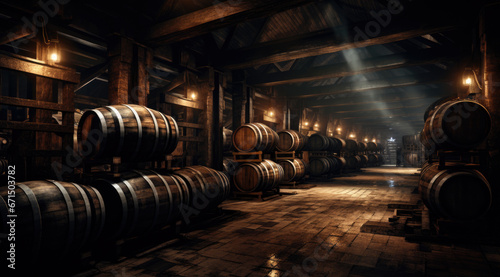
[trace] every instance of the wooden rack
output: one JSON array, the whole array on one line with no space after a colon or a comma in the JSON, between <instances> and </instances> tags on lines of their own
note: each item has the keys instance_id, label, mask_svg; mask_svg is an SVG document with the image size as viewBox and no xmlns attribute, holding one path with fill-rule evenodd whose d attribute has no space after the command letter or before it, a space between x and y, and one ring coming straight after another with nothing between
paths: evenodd
<instances>
[{"instance_id":1,"label":"wooden rack","mask_svg":"<svg viewBox=\"0 0 500 277\"><path fill-rule=\"evenodd\" d=\"M262 151L257 151L259 152L233 152L233 160L237 162L262 162L264 158L264 155Z\"/></svg>"}]
</instances>

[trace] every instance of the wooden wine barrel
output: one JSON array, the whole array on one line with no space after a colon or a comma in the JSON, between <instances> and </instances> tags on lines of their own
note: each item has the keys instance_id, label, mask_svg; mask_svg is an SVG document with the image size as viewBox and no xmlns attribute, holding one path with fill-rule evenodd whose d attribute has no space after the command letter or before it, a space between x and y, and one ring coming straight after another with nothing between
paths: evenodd
<instances>
[{"instance_id":1,"label":"wooden wine barrel","mask_svg":"<svg viewBox=\"0 0 500 277\"><path fill-rule=\"evenodd\" d=\"M367 167L368 163L368 156L366 155L359 155L360 159L360 167Z\"/></svg>"},{"instance_id":2,"label":"wooden wine barrel","mask_svg":"<svg viewBox=\"0 0 500 277\"><path fill-rule=\"evenodd\" d=\"M346 142L346 146L345 148L346 152L357 152L358 150L358 143L356 141L349 139L348 139L344 142Z\"/></svg>"},{"instance_id":3,"label":"wooden wine barrel","mask_svg":"<svg viewBox=\"0 0 500 277\"><path fill-rule=\"evenodd\" d=\"M277 133L279 138L276 147L277 151L285 152L296 151L300 151L304 148L306 141L306 137L298 132L299 131L291 130L284 130Z\"/></svg>"},{"instance_id":4,"label":"wooden wine barrel","mask_svg":"<svg viewBox=\"0 0 500 277\"><path fill-rule=\"evenodd\" d=\"M330 141L329 138L320 134L317 133L310 136L309 137L307 143L307 149L310 151L327 151L330 145Z\"/></svg>"},{"instance_id":5,"label":"wooden wine barrel","mask_svg":"<svg viewBox=\"0 0 500 277\"><path fill-rule=\"evenodd\" d=\"M251 152L256 151L269 152L274 151L276 145L278 141L278 136L276 132L269 127L263 124L259 123L249 123L241 126L236 129L233 133L232 139L234 147L241 152Z\"/></svg>"},{"instance_id":6,"label":"wooden wine barrel","mask_svg":"<svg viewBox=\"0 0 500 277\"><path fill-rule=\"evenodd\" d=\"M367 145L367 151L373 152L378 151L378 147L377 143L373 142L368 142Z\"/></svg>"},{"instance_id":7,"label":"wooden wine barrel","mask_svg":"<svg viewBox=\"0 0 500 277\"><path fill-rule=\"evenodd\" d=\"M452 220L463 221L471 221L479 219L489 211L492 204L492 195L490 185L484 176L479 171L471 169L466 169L452 168L440 170L438 164L434 163L421 172L421 177L419 183L419 191L425 205L432 211L441 216Z\"/></svg>"},{"instance_id":8,"label":"wooden wine barrel","mask_svg":"<svg viewBox=\"0 0 500 277\"><path fill-rule=\"evenodd\" d=\"M378 165L379 161L378 156L377 154L370 153L372 154L368 154L368 165L373 166L374 166Z\"/></svg>"},{"instance_id":9,"label":"wooden wine barrel","mask_svg":"<svg viewBox=\"0 0 500 277\"><path fill-rule=\"evenodd\" d=\"M366 151L367 149L367 144L364 142L358 142L358 151Z\"/></svg>"},{"instance_id":10,"label":"wooden wine barrel","mask_svg":"<svg viewBox=\"0 0 500 277\"><path fill-rule=\"evenodd\" d=\"M361 160L360 156L356 156L358 155L354 156L350 156L346 157L346 168L353 169L360 168L361 166Z\"/></svg>"},{"instance_id":11,"label":"wooden wine barrel","mask_svg":"<svg viewBox=\"0 0 500 277\"><path fill-rule=\"evenodd\" d=\"M345 158L343 157L337 156L332 157L335 159L336 159L340 167L339 169L342 169L346 167L347 162Z\"/></svg>"},{"instance_id":12,"label":"wooden wine barrel","mask_svg":"<svg viewBox=\"0 0 500 277\"><path fill-rule=\"evenodd\" d=\"M297 181L301 179L305 176L306 170L306 165L303 161L302 159L295 159L291 160L281 160L277 163L283 168L284 172L284 181L289 182Z\"/></svg>"},{"instance_id":13,"label":"wooden wine barrel","mask_svg":"<svg viewBox=\"0 0 500 277\"><path fill-rule=\"evenodd\" d=\"M182 191L187 187L181 184L182 180L172 178L171 176L162 175L150 170L134 171L123 173L118 182L101 179L95 181L93 185L102 195L106 206L107 215L107 219L103 235L104 240L113 239L139 237L162 228L173 222L180 216L180 204L187 204L189 199L186 199L186 193Z\"/></svg>"},{"instance_id":14,"label":"wooden wine barrel","mask_svg":"<svg viewBox=\"0 0 500 277\"><path fill-rule=\"evenodd\" d=\"M273 190L277 185L283 181L284 177L284 171L282 167L274 162L269 160L264 160L260 163L244 163L239 166L233 179L234 188L242 192L254 192Z\"/></svg>"},{"instance_id":15,"label":"wooden wine barrel","mask_svg":"<svg viewBox=\"0 0 500 277\"><path fill-rule=\"evenodd\" d=\"M447 102L436 108L434 113L429 117L425 123L423 131L420 139L427 149L458 149L470 149L475 147L482 143L487 137L491 128L491 119L489 113L485 107L478 103L470 100L460 100Z\"/></svg>"},{"instance_id":16,"label":"wooden wine barrel","mask_svg":"<svg viewBox=\"0 0 500 277\"><path fill-rule=\"evenodd\" d=\"M309 160L309 172L311 176L319 176L327 174L331 171L331 161L326 157L320 157L316 158L313 158Z\"/></svg>"},{"instance_id":17,"label":"wooden wine barrel","mask_svg":"<svg viewBox=\"0 0 500 277\"><path fill-rule=\"evenodd\" d=\"M186 183L192 196L191 206L199 211L212 208L217 206L228 198L230 193L230 183L228 177L221 172L204 166L194 166L186 167L180 170L174 171L174 174L184 177L189 176L189 178L186 178ZM200 185L194 180L199 178L202 181Z\"/></svg>"},{"instance_id":18,"label":"wooden wine barrel","mask_svg":"<svg viewBox=\"0 0 500 277\"><path fill-rule=\"evenodd\" d=\"M166 155L173 152L177 146L179 133L178 125L172 117L140 105L128 104L103 107L86 111L82 116L78 126L78 141L80 154L85 158L92 159L119 157L126 161L143 161L158 158L162 158Z\"/></svg>"},{"instance_id":19,"label":"wooden wine barrel","mask_svg":"<svg viewBox=\"0 0 500 277\"><path fill-rule=\"evenodd\" d=\"M332 137L329 137L330 143L328 150L328 151L336 153L340 153L345 146L345 141L341 139Z\"/></svg>"},{"instance_id":20,"label":"wooden wine barrel","mask_svg":"<svg viewBox=\"0 0 500 277\"><path fill-rule=\"evenodd\" d=\"M233 134L232 130L225 128L223 128L223 135L222 133L223 141L223 147L224 151L230 151L232 147L232 134Z\"/></svg>"},{"instance_id":21,"label":"wooden wine barrel","mask_svg":"<svg viewBox=\"0 0 500 277\"><path fill-rule=\"evenodd\" d=\"M48 267L53 269L54 263L64 261L69 257L74 257L84 250L89 250L96 242L100 235L106 219L105 205L99 192L90 187L71 183L49 180L44 181L33 181L18 183L13 191L15 196L15 213L15 244L16 272L35 266L39 269ZM5 186L0 188L0 214L2 218L0 225L0 233L9 234L11 228L8 223L9 208L6 203L11 204L8 197L9 189Z\"/></svg>"}]
</instances>

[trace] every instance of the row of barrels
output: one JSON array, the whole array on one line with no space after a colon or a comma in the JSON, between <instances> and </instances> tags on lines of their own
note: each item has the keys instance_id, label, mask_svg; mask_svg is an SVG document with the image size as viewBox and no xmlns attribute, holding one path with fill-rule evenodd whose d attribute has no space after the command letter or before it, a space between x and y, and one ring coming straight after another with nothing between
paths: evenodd
<instances>
[{"instance_id":1,"label":"row of barrels","mask_svg":"<svg viewBox=\"0 0 500 277\"><path fill-rule=\"evenodd\" d=\"M382 155L378 154L369 154L367 155L354 155L343 157L334 156L328 157L318 157L310 159L309 164L309 172L311 176L320 176L328 174L336 174L340 173L342 169L354 170L366 167L375 166L379 166L383 164L383 159Z\"/></svg>"},{"instance_id":2,"label":"row of barrels","mask_svg":"<svg viewBox=\"0 0 500 277\"><path fill-rule=\"evenodd\" d=\"M382 155L376 154L371 154L367 155L361 155L342 157L335 156L329 157L319 157L311 158L307 164L303 159L292 159L280 160L275 163L269 160L265 160L261 163L247 163L239 164L233 160L225 158L223 164L225 173L231 178L237 190L242 191L253 191L273 189L275 186L274 177L279 175L273 173L269 174L268 169L278 166L282 168L283 174L282 181L288 182L292 182L300 180L308 173L312 176L321 176L327 174L339 174L342 169L357 169L370 166L378 166L383 163L383 159ZM262 179L273 179L270 186L257 183L253 180L260 180Z\"/></svg>"},{"instance_id":3,"label":"row of barrels","mask_svg":"<svg viewBox=\"0 0 500 277\"><path fill-rule=\"evenodd\" d=\"M2 218L0 225L0 233L8 234L15 229L15 253L17 268L28 268L33 265L53 267L55 263L82 251L91 249L100 243L121 239L145 236L181 219L193 209L196 213L217 206L229 196L230 190L229 178L221 172L202 166L192 166L175 171L170 174L162 174L149 170L137 170L125 173L117 180L98 179L90 186L51 180L18 183L15 187L0 187L0 214ZM12 206L12 195L15 195L15 210L11 210ZM15 228L8 221L15 216Z\"/></svg>"},{"instance_id":4,"label":"row of barrels","mask_svg":"<svg viewBox=\"0 0 500 277\"><path fill-rule=\"evenodd\" d=\"M478 220L485 216L490 210L493 201L491 187L490 183L479 170L467 168L464 164L452 163L447 163L445 168L440 168L439 163L425 163L422 168L419 183L419 192L422 199L427 208L438 216L448 219L461 222Z\"/></svg>"},{"instance_id":5,"label":"row of barrels","mask_svg":"<svg viewBox=\"0 0 500 277\"><path fill-rule=\"evenodd\" d=\"M329 137L319 134L314 134L308 137L295 130L284 130L276 132L266 125L259 123L248 123L237 128L234 132L232 138L232 142L236 150L242 152L247 152L260 151L269 153L276 150L282 152L286 152L306 150L311 151L326 151L338 153L342 151L349 152L358 152L367 151L374 152L382 150L382 146L374 142L359 142L349 139L345 140L340 138Z\"/></svg>"}]
</instances>

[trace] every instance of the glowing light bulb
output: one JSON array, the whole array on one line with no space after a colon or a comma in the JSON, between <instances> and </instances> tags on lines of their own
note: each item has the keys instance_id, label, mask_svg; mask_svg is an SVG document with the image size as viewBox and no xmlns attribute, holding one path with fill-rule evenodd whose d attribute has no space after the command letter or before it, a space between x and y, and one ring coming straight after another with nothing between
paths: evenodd
<instances>
[{"instance_id":1,"label":"glowing light bulb","mask_svg":"<svg viewBox=\"0 0 500 277\"><path fill-rule=\"evenodd\" d=\"M269 113L269 117L270 115L271 117L274 115L273 111L270 111Z\"/></svg>"},{"instance_id":2,"label":"glowing light bulb","mask_svg":"<svg viewBox=\"0 0 500 277\"><path fill-rule=\"evenodd\" d=\"M471 77L469 77L465 80L465 84L467 85L471 85L472 83L472 81Z\"/></svg>"},{"instance_id":3,"label":"glowing light bulb","mask_svg":"<svg viewBox=\"0 0 500 277\"><path fill-rule=\"evenodd\" d=\"M53 53L50 55L50 59L55 62L58 60L58 54L57 53Z\"/></svg>"},{"instance_id":4,"label":"glowing light bulb","mask_svg":"<svg viewBox=\"0 0 500 277\"><path fill-rule=\"evenodd\" d=\"M305 122L305 126L308 126L310 124L307 122Z\"/></svg>"},{"instance_id":5,"label":"glowing light bulb","mask_svg":"<svg viewBox=\"0 0 500 277\"><path fill-rule=\"evenodd\" d=\"M319 124L317 123L313 126L315 127L319 127Z\"/></svg>"},{"instance_id":6,"label":"glowing light bulb","mask_svg":"<svg viewBox=\"0 0 500 277\"><path fill-rule=\"evenodd\" d=\"M196 100L197 95L195 95L197 94L193 92L191 95L191 99L194 100Z\"/></svg>"},{"instance_id":7,"label":"glowing light bulb","mask_svg":"<svg viewBox=\"0 0 500 277\"><path fill-rule=\"evenodd\" d=\"M341 128L337 128L337 130L339 133L342 129Z\"/></svg>"}]
</instances>

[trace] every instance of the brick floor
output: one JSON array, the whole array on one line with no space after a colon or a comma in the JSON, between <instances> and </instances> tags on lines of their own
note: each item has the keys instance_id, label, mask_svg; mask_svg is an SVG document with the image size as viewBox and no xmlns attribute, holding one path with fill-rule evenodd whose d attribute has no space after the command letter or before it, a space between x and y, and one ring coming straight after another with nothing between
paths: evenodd
<instances>
[{"instance_id":1,"label":"brick floor","mask_svg":"<svg viewBox=\"0 0 500 277\"><path fill-rule=\"evenodd\" d=\"M402 237L360 232L361 226L368 221L388 222L394 211L388 209L387 204L394 203L414 204L419 198L414 192L418 178L414 169L384 167L375 169L367 169L355 176L338 177L324 182L315 182L315 187L308 189L286 189L283 196L266 201L241 200L229 199L220 206L226 211L238 211L239 215L219 224L184 234L184 239L177 243L164 247L140 257L130 257L118 263L99 262L94 270L83 272L80 276L291 276L500 276L500 247L492 245L480 245L466 242L459 244L420 243L407 241Z\"/></svg>"}]
</instances>

